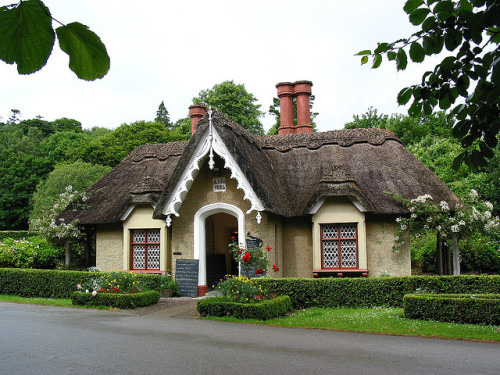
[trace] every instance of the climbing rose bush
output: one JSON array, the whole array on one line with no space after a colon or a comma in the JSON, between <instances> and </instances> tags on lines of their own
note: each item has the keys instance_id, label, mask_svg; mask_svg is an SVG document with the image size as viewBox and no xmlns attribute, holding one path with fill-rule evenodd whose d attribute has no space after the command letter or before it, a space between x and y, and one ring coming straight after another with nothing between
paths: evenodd
<instances>
[{"instance_id":1,"label":"climbing rose bush","mask_svg":"<svg viewBox=\"0 0 500 375\"><path fill-rule=\"evenodd\" d=\"M407 206L410 213L410 217L398 217L395 221L399 224L395 237L395 242L394 251L399 250L404 243L404 233L408 231L417 237L429 232L438 233L449 243L455 235L460 239L464 239L469 237L475 233L486 233L493 230L498 230L500 221L498 217L492 217L493 205L489 202L479 200L477 191L471 190L470 194L462 199L460 203L452 210L447 202L443 201L436 203L431 195L426 194L410 200L406 200L399 197L394 197Z\"/></svg>"},{"instance_id":2,"label":"climbing rose bush","mask_svg":"<svg viewBox=\"0 0 500 375\"><path fill-rule=\"evenodd\" d=\"M234 260L241 264L242 275L249 277L262 274L268 270L269 261L268 258L268 254L272 249L269 245L264 249L261 247L254 247L246 249L240 248L236 242L236 237L232 237L232 242L229 246L229 250Z\"/></svg>"}]
</instances>

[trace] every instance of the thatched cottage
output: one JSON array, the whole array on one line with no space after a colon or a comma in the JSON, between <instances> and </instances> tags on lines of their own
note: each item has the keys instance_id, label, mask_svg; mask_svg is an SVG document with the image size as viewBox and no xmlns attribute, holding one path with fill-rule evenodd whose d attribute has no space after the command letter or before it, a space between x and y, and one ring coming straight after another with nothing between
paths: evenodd
<instances>
[{"instance_id":1,"label":"thatched cottage","mask_svg":"<svg viewBox=\"0 0 500 375\"><path fill-rule=\"evenodd\" d=\"M271 265L276 263L276 270L268 271L272 277L376 276L383 272L393 275L410 275L410 248L392 252L397 217L407 213L403 205L392 198L392 193L408 198L430 193L437 201L455 202L456 198L440 179L413 156L393 133L379 129L365 129L313 132L310 124L309 101L312 83L307 81L277 84L281 107L281 125L278 136L255 136L218 111L208 113L203 106L190 106L193 135L189 141L139 146L115 168L93 186L87 209L76 212L65 211L66 220L78 219L81 224L96 226L97 267L104 269L120 269L141 272L174 272L177 259L199 259L198 288L200 296L222 275L238 273L238 264L231 260L228 247L232 237L236 237L241 246L245 246L248 233L261 239L264 245L273 249L268 253ZM294 125L292 100L296 97L298 125Z\"/></svg>"}]
</instances>

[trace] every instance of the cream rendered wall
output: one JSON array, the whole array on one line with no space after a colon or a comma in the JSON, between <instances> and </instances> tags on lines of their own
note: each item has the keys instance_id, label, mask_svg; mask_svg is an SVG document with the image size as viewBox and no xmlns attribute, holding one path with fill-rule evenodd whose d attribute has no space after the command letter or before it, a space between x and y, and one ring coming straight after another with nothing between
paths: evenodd
<instances>
[{"instance_id":1,"label":"cream rendered wall","mask_svg":"<svg viewBox=\"0 0 500 375\"><path fill-rule=\"evenodd\" d=\"M268 245L274 249L269 253L270 260L276 260L276 219L268 216L266 212L261 212L262 219L260 224L257 223L256 218L257 212L253 211L246 215L246 211L251 207L249 201L243 199L244 194L242 190L237 189L237 184L236 180L230 178L230 171L223 169L219 177L226 177L226 192L213 192L213 184L214 172L209 169L207 161L205 161L194 181L179 210L179 217L172 217L172 247L173 259L172 272L175 272L175 263L176 259L194 259L194 217L198 210L210 204L219 203L226 203L237 207L243 211L245 224L245 233L250 232L251 234L260 238L264 241L264 247ZM176 252L181 254L175 255Z\"/></svg>"},{"instance_id":2,"label":"cream rendered wall","mask_svg":"<svg viewBox=\"0 0 500 375\"><path fill-rule=\"evenodd\" d=\"M101 271L112 270L121 270L123 265L123 230L121 224L115 224L113 225L101 225L97 227L96 244L96 265Z\"/></svg>"},{"instance_id":3,"label":"cream rendered wall","mask_svg":"<svg viewBox=\"0 0 500 375\"><path fill-rule=\"evenodd\" d=\"M149 205L138 205L131 212L123 223L123 229L122 234L123 240L122 255L121 257L123 270L130 270L131 266L130 235L131 234L130 230L135 229L160 229L160 271L165 271L168 269L167 258L168 254L167 249L167 244L168 240L167 236L167 232L165 221L153 219L153 207Z\"/></svg>"},{"instance_id":4,"label":"cream rendered wall","mask_svg":"<svg viewBox=\"0 0 500 375\"><path fill-rule=\"evenodd\" d=\"M310 215L305 217L289 218L283 219L283 232L282 236L283 240L283 260L280 269L283 272L278 276L291 277L302 277L307 278L312 277L313 264L312 241L312 234L311 232L312 224Z\"/></svg>"},{"instance_id":5,"label":"cream rendered wall","mask_svg":"<svg viewBox=\"0 0 500 375\"><path fill-rule=\"evenodd\" d=\"M321 238L320 225L334 223L357 223L358 231L358 269L366 269L368 265L367 260L367 242L365 216L348 198L328 198L319 209L312 217L313 225L313 269L318 270L322 268L321 257Z\"/></svg>"},{"instance_id":6,"label":"cream rendered wall","mask_svg":"<svg viewBox=\"0 0 500 375\"><path fill-rule=\"evenodd\" d=\"M405 245L397 252L393 252L392 248L394 244L394 236L398 225L393 221L388 222L387 219L374 217L367 222L367 243L368 261L369 277L380 277L381 273L388 274L392 276L407 276L411 275L411 258L409 240L405 240Z\"/></svg>"}]
</instances>

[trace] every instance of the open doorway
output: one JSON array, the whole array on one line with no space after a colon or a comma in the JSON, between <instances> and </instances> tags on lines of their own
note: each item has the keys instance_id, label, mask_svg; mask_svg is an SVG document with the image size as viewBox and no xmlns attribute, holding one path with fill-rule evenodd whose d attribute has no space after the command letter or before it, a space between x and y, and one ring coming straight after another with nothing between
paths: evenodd
<instances>
[{"instance_id":1,"label":"open doorway","mask_svg":"<svg viewBox=\"0 0 500 375\"><path fill-rule=\"evenodd\" d=\"M229 251L229 246L233 237L238 238L238 221L236 217L226 213L216 213L206 218L205 222L206 244L205 242L206 252L206 276L208 289L212 289L226 275L238 275L239 269L238 263L234 261Z\"/></svg>"}]
</instances>

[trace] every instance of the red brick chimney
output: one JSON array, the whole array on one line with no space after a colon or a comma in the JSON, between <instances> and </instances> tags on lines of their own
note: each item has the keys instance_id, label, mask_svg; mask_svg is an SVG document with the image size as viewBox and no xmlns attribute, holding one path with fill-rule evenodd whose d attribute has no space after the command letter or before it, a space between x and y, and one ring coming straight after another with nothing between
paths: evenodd
<instances>
[{"instance_id":1,"label":"red brick chimney","mask_svg":"<svg viewBox=\"0 0 500 375\"><path fill-rule=\"evenodd\" d=\"M189 106L189 113L191 120L191 133L193 136L196 130L196 126L199 120L204 116L207 111L207 108L203 105L193 105Z\"/></svg>"},{"instance_id":2,"label":"red brick chimney","mask_svg":"<svg viewBox=\"0 0 500 375\"><path fill-rule=\"evenodd\" d=\"M310 119L310 98L311 92L312 82L308 81L296 81L294 84L294 92L296 97L297 109L297 124L296 133L308 133L313 132L313 130Z\"/></svg>"},{"instance_id":3,"label":"red brick chimney","mask_svg":"<svg viewBox=\"0 0 500 375\"><path fill-rule=\"evenodd\" d=\"M278 96L280 100L280 126L278 130L278 134L287 134L294 133L293 103L294 87L292 83L288 82L281 82L276 85Z\"/></svg>"},{"instance_id":4,"label":"red brick chimney","mask_svg":"<svg viewBox=\"0 0 500 375\"><path fill-rule=\"evenodd\" d=\"M308 133L313 131L310 119L310 100L312 81L303 81L297 81L293 83L288 82L284 82L276 84L279 100L280 98L280 127L277 134ZM297 125L294 125L293 110L293 97L296 97L297 111Z\"/></svg>"}]
</instances>

